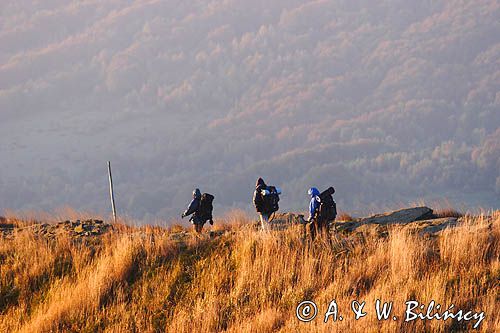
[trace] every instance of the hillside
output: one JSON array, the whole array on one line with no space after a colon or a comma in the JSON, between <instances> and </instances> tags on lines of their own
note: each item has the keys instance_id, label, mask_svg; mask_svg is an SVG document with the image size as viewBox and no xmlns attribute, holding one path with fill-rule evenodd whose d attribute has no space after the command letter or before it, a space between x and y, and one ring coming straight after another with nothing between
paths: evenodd
<instances>
[{"instance_id":1,"label":"hillside","mask_svg":"<svg viewBox=\"0 0 500 333\"><path fill-rule=\"evenodd\" d=\"M453 303L456 309L484 312L485 318L479 324L478 332L493 332L500 327L499 307L500 303L500 215L498 211L490 215L450 217L454 222L443 228L426 229L432 225L441 225L448 214L436 214L421 208L416 208L338 223L332 230L332 238L309 242L303 238L302 225L293 223L292 217L268 234L257 231L254 222L242 213L233 213L217 220L213 229L198 236L178 225L167 228L147 226L128 226L123 222L112 226L97 220L63 221L59 223L37 223L12 218L0 220L0 332L35 332L39 331L76 332L319 332L421 331L432 332L470 330L476 321L427 321L417 320L405 323L402 318L406 300L416 300L427 305L433 300L447 308ZM318 304L319 316L310 323L300 323L295 316L297 304L305 300L313 300ZM379 298L384 302L393 301L397 320L377 321L374 311L374 301ZM324 324L322 320L331 299L336 299L343 320ZM349 308L352 300L365 301L367 316L356 321Z\"/></svg>"},{"instance_id":2,"label":"hillside","mask_svg":"<svg viewBox=\"0 0 500 333\"><path fill-rule=\"evenodd\" d=\"M381 211L422 200L432 203L438 193L456 205L499 209L500 195L500 67L500 5L498 0L443 0L429 1L399 0L231 0L196 1L152 0L24 0L1 0L0 16L0 156L9 156L0 162L0 213L6 208L20 210L39 209L50 211L59 204L99 213L108 212L106 161L113 161L118 210L140 220L176 216L196 186L216 195L219 212L235 208L248 209L255 179L260 176L283 188L283 209L301 210L309 186L335 185L339 205L350 211Z\"/></svg>"}]
</instances>

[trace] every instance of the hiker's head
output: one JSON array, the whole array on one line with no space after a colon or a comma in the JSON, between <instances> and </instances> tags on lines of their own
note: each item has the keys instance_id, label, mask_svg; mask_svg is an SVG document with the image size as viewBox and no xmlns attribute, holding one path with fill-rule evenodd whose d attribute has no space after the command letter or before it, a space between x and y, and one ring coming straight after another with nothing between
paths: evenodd
<instances>
[{"instance_id":1,"label":"hiker's head","mask_svg":"<svg viewBox=\"0 0 500 333\"><path fill-rule=\"evenodd\" d=\"M193 192L193 198L197 198L201 197L201 193L199 189L197 187Z\"/></svg>"},{"instance_id":2,"label":"hiker's head","mask_svg":"<svg viewBox=\"0 0 500 333\"><path fill-rule=\"evenodd\" d=\"M256 183L256 187L263 186L265 186L265 183L263 179L259 177Z\"/></svg>"},{"instance_id":3,"label":"hiker's head","mask_svg":"<svg viewBox=\"0 0 500 333\"><path fill-rule=\"evenodd\" d=\"M311 187L308 191L308 195L312 196L310 197L318 196L320 194L318 189L314 187Z\"/></svg>"}]
</instances>

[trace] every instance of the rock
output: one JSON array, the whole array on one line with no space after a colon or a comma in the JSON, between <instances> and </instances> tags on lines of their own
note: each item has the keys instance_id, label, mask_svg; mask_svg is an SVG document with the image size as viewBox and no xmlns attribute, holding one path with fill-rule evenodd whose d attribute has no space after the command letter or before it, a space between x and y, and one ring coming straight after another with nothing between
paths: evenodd
<instances>
[{"instance_id":1,"label":"rock","mask_svg":"<svg viewBox=\"0 0 500 333\"><path fill-rule=\"evenodd\" d=\"M372 239L383 237L387 237L389 234L389 228L396 225L392 225L370 224L363 224L356 229L354 233L355 234L359 237L365 238Z\"/></svg>"},{"instance_id":2,"label":"rock","mask_svg":"<svg viewBox=\"0 0 500 333\"><path fill-rule=\"evenodd\" d=\"M10 223L8 222L10 221L3 217L0 217L0 238L3 237L7 237L5 238L12 236L13 231L15 227L16 226L12 223Z\"/></svg>"},{"instance_id":3,"label":"rock","mask_svg":"<svg viewBox=\"0 0 500 333\"><path fill-rule=\"evenodd\" d=\"M112 225L105 223L101 220L91 219L83 221L79 220L73 221L69 220L65 220L49 224L45 223L34 223L27 226L19 227L13 224L0 224L0 237L4 237L8 235L12 235L14 230L28 230L37 236L48 238L54 238L58 235L69 234L75 237L97 236L113 229Z\"/></svg>"},{"instance_id":4,"label":"rock","mask_svg":"<svg viewBox=\"0 0 500 333\"><path fill-rule=\"evenodd\" d=\"M277 229L282 229L295 224L303 224L307 222L304 220L304 216L303 214L291 213L275 213L274 217L270 223ZM260 226L260 221L259 224Z\"/></svg>"},{"instance_id":5,"label":"rock","mask_svg":"<svg viewBox=\"0 0 500 333\"><path fill-rule=\"evenodd\" d=\"M458 224L458 219L454 217L450 217L446 218L440 218L436 219L426 220L419 221L415 223L415 228L420 229L420 234L433 234L442 231L447 228L454 227Z\"/></svg>"},{"instance_id":6,"label":"rock","mask_svg":"<svg viewBox=\"0 0 500 333\"><path fill-rule=\"evenodd\" d=\"M299 224L303 224L305 223L304 216L303 214L289 213L275 213L270 222L271 228L274 230L283 230L293 225ZM261 227L260 226L260 222L259 220L258 224L257 228Z\"/></svg>"},{"instance_id":7,"label":"rock","mask_svg":"<svg viewBox=\"0 0 500 333\"><path fill-rule=\"evenodd\" d=\"M358 228L358 227L362 225L362 223L352 221L354 222L346 222L342 223L338 222L334 223L335 229L337 231L342 231L351 232Z\"/></svg>"},{"instance_id":8,"label":"rock","mask_svg":"<svg viewBox=\"0 0 500 333\"><path fill-rule=\"evenodd\" d=\"M413 208L403 209L387 213L374 215L369 217L360 219L359 221L360 225L367 224L378 224L382 225L395 224L407 224L416 221L420 220L431 219L434 217L432 209L425 207L415 207Z\"/></svg>"},{"instance_id":9,"label":"rock","mask_svg":"<svg viewBox=\"0 0 500 333\"><path fill-rule=\"evenodd\" d=\"M336 231L343 232L361 234L367 237L371 235L380 236L387 236L391 227L399 226L400 227L408 228L413 232L417 232L421 235L426 235L439 233L447 228L454 227L458 225L458 219L454 217L418 220L409 221L408 219L404 220L380 220L377 218L381 217L385 218L396 212L380 215L362 219L358 222L336 223ZM413 217L417 215L414 213Z\"/></svg>"},{"instance_id":10,"label":"rock","mask_svg":"<svg viewBox=\"0 0 500 333\"><path fill-rule=\"evenodd\" d=\"M414 207L386 213L373 215L369 217L361 218L356 221L341 223L338 222L334 224L337 231L350 233L355 231L367 234L374 233L380 235L386 235L388 231L386 227L394 225L406 225L411 224L418 228L428 228L428 232L437 232L440 228L444 229L448 224L441 226L444 223L448 223L447 219L439 219L433 220L434 216L432 209L425 207Z\"/></svg>"}]
</instances>

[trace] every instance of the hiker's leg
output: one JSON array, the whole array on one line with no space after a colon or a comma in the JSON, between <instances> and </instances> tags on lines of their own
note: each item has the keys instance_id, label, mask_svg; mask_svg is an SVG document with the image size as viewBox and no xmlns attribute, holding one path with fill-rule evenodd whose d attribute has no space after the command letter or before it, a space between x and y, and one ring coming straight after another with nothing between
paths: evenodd
<instances>
[{"instance_id":1,"label":"hiker's leg","mask_svg":"<svg viewBox=\"0 0 500 333\"><path fill-rule=\"evenodd\" d=\"M271 227L269 220L270 218L270 214L264 214L265 218L265 220L266 230L269 231Z\"/></svg>"},{"instance_id":2,"label":"hiker's leg","mask_svg":"<svg viewBox=\"0 0 500 333\"><path fill-rule=\"evenodd\" d=\"M316 236L316 224L314 221L307 224L308 228L309 234L311 240L314 240Z\"/></svg>"},{"instance_id":3,"label":"hiker's leg","mask_svg":"<svg viewBox=\"0 0 500 333\"><path fill-rule=\"evenodd\" d=\"M266 214L261 213L260 216L261 223L262 229L263 230L267 231L269 228L269 216Z\"/></svg>"},{"instance_id":4,"label":"hiker's leg","mask_svg":"<svg viewBox=\"0 0 500 333\"><path fill-rule=\"evenodd\" d=\"M194 221L195 229L197 233L201 233L203 228L204 222L197 216Z\"/></svg>"},{"instance_id":5,"label":"hiker's leg","mask_svg":"<svg viewBox=\"0 0 500 333\"><path fill-rule=\"evenodd\" d=\"M267 217L266 215L261 213L260 215L261 227L262 230L267 230Z\"/></svg>"},{"instance_id":6,"label":"hiker's leg","mask_svg":"<svg viewBox=\"0 0 500 333\"><path fill-rule=\"evenodd\" d=\"M323 236L322 222L318 220L315 223L316 231L316 235L320 237L321 239Z\"/></svg>"}]
</instances>

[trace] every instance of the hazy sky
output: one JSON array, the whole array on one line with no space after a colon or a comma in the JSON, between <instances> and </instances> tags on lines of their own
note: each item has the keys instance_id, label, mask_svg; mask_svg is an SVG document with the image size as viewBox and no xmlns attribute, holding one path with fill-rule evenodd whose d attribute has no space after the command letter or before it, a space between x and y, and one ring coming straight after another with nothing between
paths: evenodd
<instances>
[{"instance_id":1,"label":"hazy sky","mask_svg":"<svg viewBox=\"0 0 500 333\"><path fill-rule=\"evenodd\" d=\"M251 209L251 196L257 176L283 188L282 209L306 210L308 187L336 186L339 209L354 212L379 211L424 200L430 204L447 199L455 205L465 204L471 207L500 208L500 3L496 0L456 1L371 0L319 1L266 1L244 0L225 1L3 0L0 5L0 213L4 210L50 210L62 206L108 214L109 208L106 161L112 160L118 211L141 219L168 218L181 214L195 187L215 194L216 214L233 207Z\"/></svg>"}]
</instances>

